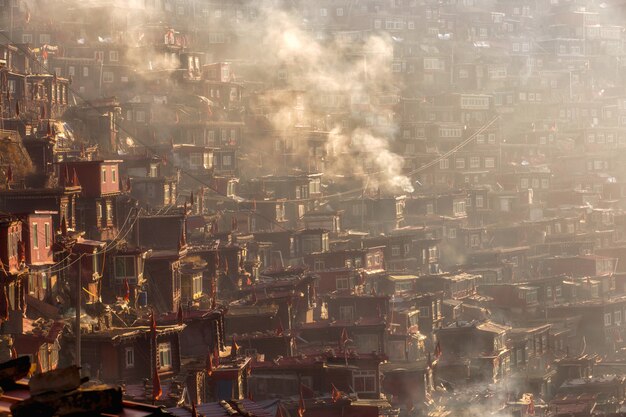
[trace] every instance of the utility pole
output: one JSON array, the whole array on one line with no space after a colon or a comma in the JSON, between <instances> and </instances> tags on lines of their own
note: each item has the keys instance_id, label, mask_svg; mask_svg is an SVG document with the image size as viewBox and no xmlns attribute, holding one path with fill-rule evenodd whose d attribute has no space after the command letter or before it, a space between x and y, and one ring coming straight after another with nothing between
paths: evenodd
<instances>
[{"instance_id":1,"label":"utility pole","mask_svg":"<svg viewBox=\"0 0 626 417\"><path fill-rule=\"evenodd\" d=\"M10 23L9 34L10 42L14 42L13 39L13 31L14 21L13 23L14 15L14 1L12 0L9 1L10 15Z\"/></svg>"},{"instance_id":2,"label":"utility pole","mask_svg":"<svg viewBox=\"0 0 626 417\"><path fill-rule=\"evenodd\" d=\"M81 366L81 300L82 278L82 253L78 259L78 274L76 283L75 294L76 300L75 323L75 344L76 342L75 350L75 365L80 368Z\"/></svg>"}]
</instances>

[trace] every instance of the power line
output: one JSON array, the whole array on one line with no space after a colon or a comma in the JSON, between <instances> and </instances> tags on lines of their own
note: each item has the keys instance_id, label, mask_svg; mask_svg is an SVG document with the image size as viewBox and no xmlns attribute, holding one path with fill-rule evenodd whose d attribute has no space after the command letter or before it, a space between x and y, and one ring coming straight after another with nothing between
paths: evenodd
<instances>
[{"instance_id":1,"label":"power line","mask_svg":"<svg viewBox=\"0 0 626 417\"><path fill-rule=\"evenodd\" d=\"M10 42L18 49L27 56L34 58L35 60L48 75L54 75L46 65L38 60L31 52L27 50L21 45L13 43L13 40L5 33L0 31L0 34ZM205 186L215 193L224 197L230 201L227 194L221 192L215 187L193 174L179 167L180 172L186 175L200 184ZM116 121L113 118L112 122L118 130L123 132L130 136L134 140L142 145L156 156L160 157L159 153L150 145L138 139ZM288 230L287 228L279 223L275 220L255 211L246 209L241 210L253 213L284 230ZM74 95L78 97L90 108L97 111L98 109L95 105L85 98L78 92L70 86L67 87Z\"/></svg>"}]
</instances>

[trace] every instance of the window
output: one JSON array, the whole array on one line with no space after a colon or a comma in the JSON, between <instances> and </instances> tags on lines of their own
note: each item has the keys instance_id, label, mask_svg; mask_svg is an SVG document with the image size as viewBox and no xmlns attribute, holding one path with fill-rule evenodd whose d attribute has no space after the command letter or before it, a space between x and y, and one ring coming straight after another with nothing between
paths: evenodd
<instances>
[{"instance_id":1,"label":"window","mask_svg":"<svg viewBox=\"0 0 626 417\"><path fill-rule=\"evenodd\" d=\"M340 306L339 309L339 320L346 321L353 321L354 319L354 310L352 306Z\"/></svg>"},{"instance_id":2,"label":"window","mask_svg":"<svg viewBox=\"0 0 626 417\"><path fill-rule=\"evenodd\" d=\"M434 214L434 205L432 203L428 203L426 206L426 214L430 215L433 214Z\"/></svg>"},{"instance_id":3,"label":"window","mask_svg":"<svg viewBox=\"0 0 626 417\"><path fill-rule=\"evenodd\" d=\"M327 16L327 10L326 8L322 8L319 10L320 16L325 17Z\"/></svg>"},{"instance_id":4,"label":"window","mask_svg":"<svg viewBox=\"0 0 626 417\"><path fill-rule=\"evenodd\" d=\"M484 197L481 195L476 195L475 200L475 204L476 208L483 208L484 206Z\"/></svg>"},{"instance_id":5,"label":"window","mask_svg":"<svg viewBox=\"0 0 626 417\"><path fill-rule=\"evenodd\" d=\"M377 375L376 371L372 370L359 370L357 371L353 371L353 384L354 390L358 393L376 393L376 383Z\"/></svg>"},{"instance_id":6,"label":"window","mask_svg":"<svg viewBox=\"0 0 626 417\"><path fill-rule=\"evenodd\" d=\"M23 34L22 37L22 43L28 44L33 42L33 38L32 34Z\"/></svg>"},{"instance_id":7,"label":"window","mask_svg":"<svg viewBox=\"0 0 626 417\"><path fill-rule=\"evenodd\" d=\"M485 168L495 168L495 158L493 157L486 157L485 160Z\"/></svg>"},{"instance_id":8,"label":"window","mask_svg":"<svg viewBox=\"0 0 626 417\"><path fill-rule=\"evenodd\" d=\"M146 118L146 116L145 111L141 111L141 110L136 112L136 118L135 118L137 122L141 122L141 123L145 122Z\"/></svg>"},{"instance_id":9,"label":"window","mask_svg":"<svg viewBox=\"0 0 626 417\"><path fill-rule=\"evenodd\" d=\"M457 233L456 228L450 228L448 232L448 237L451 239L456 239L457 235Z\"/></svg>"},{"instance_id":10,"label":"window","mask_svg":"<svg viewBox=\"0 0 626 417\"><path fill-rule=\"evenodd\" d=\"M38 225L36 222L32 227L32 241L33 247L34 249L38 249Z\"/></svg>"},{"instance_id":11,"label":"window","mask_svg":"<svg viewBox=\"0 0 626 417\"><path fill-rule=\"evenodd\" d=\"M114 80L114 76L113 72L108 71L104 71L103 74L102 79L103 83L112 83Z\"/></svg>"},{"instance_id":12,"label":"window","mask_svg":"<svg viewBox=\"0 0 626 417\"><path fill-rule=\"evenodd\" d=\"M49 248L51 244L51 232L50 223L45 223L44 226L44 240L45 248Z\"/></svg>"},{"instance_id":13,"label":"window","mask_svg":"<svg viewBox=\"0 0 626 417\"><path fill-rule=\"evenodd\" d=\"M73 66L69 66L68 69L68 75L71 76L75 76L75 67Z\"/></svg>"},{"instance_id":14,"label":"window","mask_svg":"<svg viewBox=\"0 0 626 417\"><path fill-rule=\"evenodd\" d=\"M107 181L107 175L106 175L107 173L106 168L102 168L102 183L106 183Z\"/></svg>"},{"instance_id":15,"label":"window","mask_svg":"<svg viewBox=\"0 0 626 417\"><path fill-rule=\"evenodd\" d=\"M50 44L51 42L51 36L48 34L40 34L39 37L39 42L42 44Z\"/></svg>"},{"instance_id":16,"label":"window","mask_svg":"<svg viewBox=\"0 0 626 417\"><path fill-rule=\"evenodd\" d=\"M230 155L224 155L223 158L223 166L226 167L230 167L232 164L232 156Z\"/></svg>"},{"instance_id":17,"label":"window","mask_svg":"<svg viewBox=\"0 0 626 417\"><path fill-rule=\"evenodd\" d=\"M453 211L455 216L464 215L466 212L466 206L465 208L466 202L464 201L455 201L457 202L453 202Z\"/></svg>"},{"instance_id":18,"label":"window","mask_svg":"<svg viewBox=\"0 0 626 417\"><path fill-rule=\"evenodd\" d=\"M325 262L322 260L315 260L314 263L314 269L315 271L319 271L325 269Z\"/></svg>"},{"instance_id":19,"label":"window","mask_svg":"<svg viewBox=\"0 0 626 417\"><path fill-rule=\"evenodd\" d=\"M606 326L610 326L611 324L611 313L605 313L604 316L604 325Z\"/></svg>"},{"instance_id":20,"label":"window","mask_svg":"<svg viewBox=\"0 0 626 417\"><path fill-rule=\"evenodd\" d=\"M343 8L337 8L336 13L336 15L340 17L344 15L344 11Z\"/></svg>"},{"instance_id":21,"label":"window","mask_svg":"<svg viewBox=\"0 0 626 417\"><path fill-rule=\"evenodd\" d=\"M115 274L116 278L121 279L136 278L136 272L135 268L136 264L135 261L135 257L131 256L116 256L115 259Z\"/></svg>"},{"instance_id":22,"label":"window","mask_svg":"<svg viewBox=\"0 0 626 417\"><path fill-rule=\"evenodd\" d=\"M520 181L520 185L521 189L528 189L529 187L529 182L527 178L522 178Z\"/></svg>"},{"instance_id":23,"label":"window","mask_svg":"<svg viewBox=\"0 0 626 417\"><path fill-rule=\"evenodd\" d=\"M443 63L437 58L424 58L424 63L423 61L424 69L429 70L443 70Z\"/></svg>"},{"instance_id":24,"label":"window","mask_svg":"<svg viewBox=\"0 0 626 417\"><path fill-rule=\"evenodd\" d=\"M225 38L224 33L210 33L209 36L209 43L214 44L218 44L225 43Z\"/></svg>"},{"instance_id":25,"label":"window","mask_svg":"<svg viewBox=\"0 0 626 417\"><path fill-rule=\"evenodd\" d=\"M125 365L126 369L133 368L135 363L134 351L134 347L126 347L125 350Z\"/></svg>"},{"instance_id":26,"label":"window","mask_svg":"<svg viewBox=\"0 0 626 417\"><path fill-rule=\"evenodd\" d=\"M561 286L557 286L556 285L555 290L556 297L561 297L562 293L562 288Z\"/></svg>"},{"instance_id":27,"label":"window","mask_svg":"<svg viewBox=\"0 0 626 417\"><path fill-rule=\"evenodd\" d=\"M190 155L190 166L196 168L200 168L203 164L203 154L194 153Z\"/></svg>"},{"instance_id":28,"label":"window","mask_svg":"<svg viewBox=\"0 0 626 417\"><path fill-rule=\"evenodd\" d=\"M106 217L107 221L111 221L113 216L113 212L112 205L108 202L107 201L106 208Z\"/></svg>"},{"instance_id":29,"label":"window","mask_svg":"<svg viewBox=\"0 0 626 417\"><path fill-rule=\"evenodd\" d=\"M118 51L110 51L109 54L109 59L111 62L115 62L119 61L119 55Z\"/></svg>"},{"instance_id":30,"label":"window","mask_svg":"<svg viewBox=\"0 0 626 417\"><path fill-rule=\"evenodd\" d=\"M470 168L480 168L480 157L472 156L474 157L470 157L470 161L469 162Z\"/></svg>"},{"instance_id":31,"label":"window","mask_svg":"<svg viewBox=\"0 0 626 417\"><path fill-rule=\"evenodd\" d=\"M449 160L447 159L443 159L439 161L440 169L448 169L449 167Z\"/></svg>"},{"instance_id":32,"label":"window","mask_svg":"<svg viewBox=\"0 0 626 417\"><path fill-rule=\"evenodd\" d=\"M171 345L168 341L167 343L162 343L158 344L159 369L167 369L171 368L172 364L172 358Z\"/></svg>"},{"instance_id":33,"label":"window","mask_svg":"<svg viewBox=\"0 0 626 417\"><path fill-rule=\"evenodd\" d=\"M336 289L339 290L348 290L349 288L349 277L345 276L347 277L340 277L336 278Z\"/></svg>"},{"instance_id":34,"label":"window","mask_svg":"<svg viewBox=\"0 0 626 417\"><path fill-rule=\"evenodd\" d=\"M202 286L202 274L197 274L192 277L192 287L193 295L194 299L200 297L202 294L203 287Z\"/></svg>"},{"instance_id":35,"label":"window","mask_svg":"<svg viewBox=\"0 0 626 417\"><path fill-rule=\"evenodd\" d=\"M464 169L465 167L465 160L462 158L457 158L455 162L455 167L458 169Z\"/></svg>"},{"instance_id":36,"label":"window","mask_svg":"<svg viewBox=\"0 0 626 417\"><path fill-rule=\"evenodd\" d=\"M83 66L83 77L88 77L89 75L89 67L85 66L84 68Z\"/></svg>"},{"instance_id":37,"label":"window","mask_svg":"<svg viewBox=\"0 0 626 417\"><path fill-rule=\"evenodd\" d=\"M614 321L616 325L621 325L621 310L619 310L614 312Z\"/></svg>"},{"instance_id":38,"label":"window","mask_svg":"<svg viewBox=\"0 0 626 417\"><path fill-rule=\"evenodd\" d=\"M552 299L552 287L548 286L546 289L546 295L548 299Z\"/></svg>"},{"instance_id":39,"label":"window","mask_svg":"<svg viewBox=\"0 0 626 417\"><path fill-rule=\"evenodd\" d=\"M116 169L114 168L112 168L112 182L115 183L117 182L116 173Z\"/></svg>"},{"instance_id":40,"label":"window","mask_svg":"<svg viewBox=\"0 0 626 417\"><path fill-rule=\"evenodd\" d=\"M427 306L423 307L419 307L419 317L427 318L430 317L430 308Z\"/></svg>"}]
</instances>

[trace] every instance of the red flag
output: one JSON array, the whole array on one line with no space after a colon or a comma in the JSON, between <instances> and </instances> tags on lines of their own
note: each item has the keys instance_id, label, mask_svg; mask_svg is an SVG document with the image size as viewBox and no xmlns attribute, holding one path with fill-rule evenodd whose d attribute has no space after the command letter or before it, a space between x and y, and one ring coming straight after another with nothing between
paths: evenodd
<instances>
[{"instance_id":1,"label":"red flag","mask_svg":"<svg viewBox=\"0 0 626 417\"><path fill-rule=\"evenodd\" d=\"M232 339L231 350L231 356L234 357L236 356L239 349L240 348L236 341L234 335Z\"/></svg>"},{"instance_id":2,"label":"red flag","mask_svg":"<svg viewBox=\"0 0 626 417\"><path fill-rule=\"evenodd\" d=\"M65 216L63 216L61 222L61 232L63 236L67 236L68 232L67 224Z\"/></svg>"},{"instance_id":3,"label":"red flag","mask_svg":"<svg viewBox=\"0 0 626 417\"><path fill-rule=\"evenodd\" d=\"M130 291L129 282L127 278L125 278L124 281L124 286L125 290L124 301L128 302L130 299Z\"/></svg>"},{"instance_id":4,"label":"red flag","mask_svg":"<svg viewBox=\"0 0 626 417\"><path fill-rule=\"evenodd\" d=\"M12 167L9 165L6 172L7 180L8 184L9 183L13 181L13 176Z\"/></svg>"},{"instance_id":5,"label":"red flag","mask_svg":"<svg viewBox=\"0 0 626 417\"><path fill-rule=\"evenodd\" d=\"M180 250L184 249L187 245L186 240L185 226L184 224L181 230L181 234L179 242L179 250Z\"/></svg>"},{"instance_id":6,"label":"red flag","mask_svg":"<svg viewBox=\"0 0 626 417\"><path fill-rule=\"evenodd\" d=\"M247 396L248 400L253 401L254 401L252 392L250 391L249 391Z\"/></svg>"},{"instance_id":7,"label":"red flag","mask_svg":"<svg viewBox=\"0 0 626 417\"><path fill-rule=\"evenodd\" d=\"M180 325L182 325L184 321L182 320L184 320L182 304L180 302L179 304L177 314L177 323Z\"/></svg>"},{"instance_id":8,"label":"red flag","mask_svg":"<svg viewBox=\"0 0 626 417\"><path fill-rule=\"evenodd\" d=\"M436 345L434 355L435 353L435 358L437 359L442 355L442 351L439 340Z\"/></svg>"},{"instance_id":9,"label":"red flag","mask_svg":"<svg viewBox=\"0 0 626 417\"><path fill-rule=\"evenodd\" d=\"M16 117L19 117L20 113L20 108L19 103L20 102L16 101L15 106L15 111Z\"/></svg>"},{"instance_id":10,"label":"red flag","mask_svg":"<svg viewBox=\"0 0 626 417\"><path fill-rule=\"evenodd\" d=\"M279 319L278 325L276 329L276 335L278 336L282 336L284 333L284 329L282 323L283 322Z\"/></svg>"},{"instance_id":11,"label":"red flag","mask_svg":"<svg viewBox=\"0 0 626 417\"><path fill-rule=\"evenodd\" d=\"M5 321L9 319L9 302L6 285L4 284L0 284L0 319L1 321Z\"/></svg>"},{"instance_id":12,"label":"red flag","mask_svg":"<svg viewBox=\"0 0 626 417\"><path fill-rule=\"evenodd\" d=\"M217 303L217 282L215 278L214 277L211 281L211 308L215 310Z\"/></svg>"},{"instance_id":13,"label":"red flag","mask_svg":"<svg viewBox=\"0 0 626 417\"><path fill-rule=\"evenodd\" d=\"M350 341L350 340L348 336L347 329L345 328L344 327L341 334L340 345L341 347L345 349L345 347L348 341Z\"/></svg>"},{"instance_id":14,"label":"red flag","mask_svg":"<svg viewBox=\"0 0 626 417\"><path fill-rule=\"evenodd\" d=\"M233 215L233 216L231 220L231 229L232 231L236 231L238 228L238 224L236 216Z\"/></svg>"},{"instance_id":15,"label":"red flag","mask_svg":"<svg viewBox=\"0 0 626 417\"><path fill-rule=\"evenodd\" d=\"M193 206L195 203L193 191L191 191L190 198L190 204L192 207L193 210Z\"/></svg>"},{"instance_id":16,"label":"red flag","mask_svg":"<svg viewBox=\"0 0 626 417\"><path fill-rule=\"evenodd\" d=\"M151 314L151 324L150 329L152 345L154 348L154 359L153 357L154 367L153 382L152 395L153 401L157 401L161 397L162 393L159 374L158 375L157 357L158 353L157 351L158 347L157 342L157 330L154 309Z\"/></svg>"},{"instance_id":17,"label":"red flag","mask_svg":"<svg viewBox=\"0 0 626 417\"><path fill-rule=\"evenodd\" d=\"M16 349L15 346L11 346L11 357L12 359L16 359L18 358L18 354Z\"/></svg>"},{"instance_id":18,"label":"red flag","mask_svg":"<svg viewBox=\"0 0 626 417\"><path fill-rule=\"evenodd\" d=\"M530 402L528 405L527 410L527 414L530 415L535 415L535 407L534 402L534 398L531 394L530 398Z\"/></svg>"},{"instance_id":19,"label":"red flag","mask_svg":"<svg viewBox=\"0 0 626 417\"><path fill-rule=\"evenodd\" d=\"M216 344L213 351L213 365L215 366L219 366L220 359L220 355L218 345Z\"/></svg>"},{"instance_id":20,"label":"red flag","mask_svg":"<svg viewBox=\"0 0 626 417\"><path fill-rule=\"evenodd\" d=\"M213 372L213 360L210 350L208 353L207 351L206 366L206 371L208 376L211 376Z\"/></svg>"},{"instance_id":21,"label":"red flag","mask_svg":"<svg viewBox=\"0 0 626 417\"><path fill-rule=\"evenodd\" d=\"M75 167L73 170L72 185L76 187L81 185L80 184Z\"/></svg>"},{"instance_id":22,"label":"red flag","mask_svg":"<svg viewBox=\"0 0 626 417\"><path fill-rule=\"evenodd\" d=\"M301 384L301 393L304 398L315 398L315 393L313 389L308 386L304 384Z\"/></svg>"},{"instance_id":23,"label":"red flag","mask_svg":"<svg viewBox=\"0 0 626 417\"><path fill-rule=\"evenodd\" d=\"M300 391L299 404L298 408L297 413L299 417L303 417L305 413L306 409L305 408L305 404L302 389L302 383L300 386Z\"/></svg>"},{"instance_id":24,"label":"red flag","mask_svg":"<svg viewBox=\"0 0 626 417\"><path fill-rule=\"evenodd\" d=\"M219 270L221 262L219 254L219 249L216 249L214 261L214 264L216 272Z\"/></svg>"},{"instance_id":25,"label":"red flag","mask_svg":"<svg viewBox=\"0 0 626 417\"><path fill-rule=\"evenodd\" d=\"M334 384L331 384L331 398L333 403L336 403L342 397L342 393L336 388Z\"/></svg>"},{"instance_id":26,"label":"red flag","mask_svg":"<svg viewBox=\"0 0 626 417\"><path fill-rule=\"evenodd\" d=\"M198 417L198 414L194 403L192 403L191 408L191 417Z\"/></svg>"}]
</instances>

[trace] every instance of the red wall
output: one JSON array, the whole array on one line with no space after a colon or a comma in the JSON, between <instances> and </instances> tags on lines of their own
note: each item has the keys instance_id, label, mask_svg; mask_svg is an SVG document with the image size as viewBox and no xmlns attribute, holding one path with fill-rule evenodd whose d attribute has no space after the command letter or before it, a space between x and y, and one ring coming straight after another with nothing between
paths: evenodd
<instances>
[{"instance_id":1,"label":"red wall","mask_svg":"<svg viewBox=\"0 0 626 417\"><path fill-rule=\"evenodd\" d=\"M82 195L88 197L98 197L104 194L118 193L120 190L119 182L120 183L118 162L95 161L83 162L61 164L59 168L59 173L62 183L64 183L65 173L65 166L67 166L70 182L72 179L73 173L75 169L80 184L82 187ZM102 182L102 171L106 170L106 182ZM116 172L115 181L113 181L113 170Z\"/></svg>"},{"instance_id":2,"label":"red wall","mask_svg":"<svg viewBox=\"0 0 626 417\"><path fill-rule=\"evenodd\" d=\"M54 263L53 257L52 246L54 235L54 226L52 220L52 216L48 214L33 214L28 216L27 223L23 228L23 238L26 244L27 249L26 258L26 262L31 265L41 265ZM37 224L38 244L38 248L34 249L34 237L32 236L35 224ZM46 248L45 235L45 226L46 222L49 226L49 246Z\"/></svg>"},{"instance_id":3,"label":"red wall","mask_svg":"<svg viewBox=\"0 0 626 417\"><path fill-rule=\"evenodd\" d=\"M100 171L106 170L106 182L102 183L101 190L101 194L117 193L120 191L119 180L119 168L117 162L106 162L106 161L102 163ZM115 171L115 181L113 181L113 171ZM102 181L102 178L99 179Z\"/></svg>"}]
</instances>

